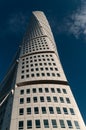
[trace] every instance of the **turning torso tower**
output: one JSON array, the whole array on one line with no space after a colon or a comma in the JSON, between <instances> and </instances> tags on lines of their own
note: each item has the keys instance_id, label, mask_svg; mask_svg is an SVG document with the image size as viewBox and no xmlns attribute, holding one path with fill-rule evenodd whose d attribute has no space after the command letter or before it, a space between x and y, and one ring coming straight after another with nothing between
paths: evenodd
<instances>
[{"instance_id":1,"label":"turning torso tower","mask_svg":"<svg viewBox=\"0 0 86 130\"><path fill-rule=\"evenodd\" d=\"M62 67L60 61L56 47L52 32L50 28L49 24L43 12L39 11L35 11L32 15L30 23L26 33L23 39L19 54L17 52L17 55L11 67L0 86L0 130L55 130L75 130L79 129L81 130L85 130L85 126L77 105L74 98L69 86L68 82L66 78Z\"/></svg>"}]
</instances>

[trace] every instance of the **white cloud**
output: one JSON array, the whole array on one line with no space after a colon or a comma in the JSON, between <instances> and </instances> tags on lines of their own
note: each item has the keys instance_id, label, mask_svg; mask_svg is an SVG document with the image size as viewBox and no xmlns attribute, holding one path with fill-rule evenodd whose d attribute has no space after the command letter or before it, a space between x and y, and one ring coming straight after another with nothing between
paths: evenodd
<instances>
[{"instance_id":1,"label":"white cloud","mask_svg":"<svg viewBox=\"0 0 86 130\"><path fill-rule=\"evenodd\" d=\"M81 3L80 7L74 12L73 13L72 15L67 18L65 18L65 21L64 19L66 27L65 28L66 30L64 31L68 31L67 32L72 34L77 38L79 38L80 34L81 35L85 36L86 34L86 1L84 0L82 0Z\"/></svg>"}]
</instances>

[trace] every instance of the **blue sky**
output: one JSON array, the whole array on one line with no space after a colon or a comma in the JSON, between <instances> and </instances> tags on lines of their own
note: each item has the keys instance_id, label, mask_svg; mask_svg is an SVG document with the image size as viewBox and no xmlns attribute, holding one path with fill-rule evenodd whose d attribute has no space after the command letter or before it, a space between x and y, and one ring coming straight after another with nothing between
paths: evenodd
<instances>
[{"instance_id":1,"label":"blue sky","mask_svg":"<svg viewBox=\"0 0 86 130\"><path fill-rule=\"evenodd\" d=\"M85 97L86 89L86 4L85 0L6 0L0 0L0 81L2 80L12 60L15 53L22 41L23 36L27 27L31 14L32 10L40 10L44 12L48 19L54 35L58 50L62 65L64 69L64 71L68 80L74 95L83 117L85 122L86 122L86 95Z\"/></svg>"}]
</instances>

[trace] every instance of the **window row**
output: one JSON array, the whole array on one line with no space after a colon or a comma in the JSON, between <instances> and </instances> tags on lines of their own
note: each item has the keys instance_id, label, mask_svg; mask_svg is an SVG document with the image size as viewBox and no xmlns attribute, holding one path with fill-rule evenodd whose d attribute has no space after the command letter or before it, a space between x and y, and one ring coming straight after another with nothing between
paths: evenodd
<instances>
[{"instance_id":1,"label":"window row","mask_svg":"<svg viewBox=\"0 0 86 130\"><path fill-rule=\"evenodd\" d=\"M54 89L56 88L43 88L45 89L41 88L36 89L38 88L33 88L31 89L26 89L26 93L29 94L30 94L30 90L32 93L37 93L37 91L40 93L44 93L42 92L49 93L49 92L56 93L62 93L67 94L67 90L63 88L62 90L59 88ZM20 92L21 95L25 94L24 93L24 89L21 89Z\"/></svg>"},{"instance_id":2,"label":"window row","mask_svg":"<svg viewBox=\"0 0 86 130\"><path fill-rule=\"evenodd\" d=\"M50 128L50 126L53 128L58 128L57 121L55 119L51 119L49 122L48 119L43 119L45 120L41 121L38 119L33 122L32 120L27 120L27 129L32 129L33 127L33 123L35 123L35 128L41 128L41 124L43 124L43 127L46 128ZM67 127L71 129L73 129L73 126L72 121L70 120L66 120ZM25 129L24 128L24 121L22 120L20 121L19 122L19 126L18 124L19 130ZM62 120L59 120L59 123L61 128L66 128L66 126L64 120L60 119ZM74 126L76 129L80 129L80 127L78 121L74 121L74 125L76 126Z\"/></svg>"},{"instance_id":3,"label":"window row","mask_svg":"<svg viewBox=\"0 0 86 130\"><path fill-rule=\"evenodd\" d=\"M39 96L41 97L32 97L34 98L28 97L26 99L26 103L31 103L31 99L34 103L37 103L39 99L40 102L45 102L45 97L43 96ZM64 101L64 98L63 97L59 97L60 103L65 103L65 102L66 99L66 103L70 104L71 103L69 98L67 96ZM52 102L51 97L49 96L47 96L46 99L47 102ZM57 103L58 101L57 97L55 96L52 97L53 101ZM24 104L24 98L20 98L20 104Z\"/></svg>"},{"instance_id":4,"label":"window row","mask_svg":"<svg viewBox=\"0 0 86 130\"><path fill-rule=\"evenodd\" d=\"M71 116L72 115L75 115L74 109L73 108L69 108L69 109L65 107L62 108L62 111L60 107L55 107L57 108L52 107L48 107L48 110L47 108L47 107L41 107L41 113L43 114L47 114L47 109L51 115L52 114L55 114L53 113L61 114L65 113L63 114L67 114L68 115L70 111ZM33 109L30 107L29 107L26 109L27 115L31 115L33 112L31 111L34 111L34 115L35 114L39 114L40 113L39 110L40 112L39 107L34 107L34 109ZM19 115L24 115L24 108L20 108L19 111ZM62 112L63 109L63 113ZM68 110L69 110L69 111L68 112ZM55 111L56 111L57 112L55 112Z\"/></svg>"}]
</instances>

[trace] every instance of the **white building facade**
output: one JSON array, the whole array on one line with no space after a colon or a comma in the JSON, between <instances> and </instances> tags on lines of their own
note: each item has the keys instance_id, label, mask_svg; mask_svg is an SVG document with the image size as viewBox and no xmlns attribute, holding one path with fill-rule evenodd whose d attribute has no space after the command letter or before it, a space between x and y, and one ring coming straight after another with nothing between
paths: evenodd
<instances>
[{"instance_id":1,"label":"white building facade","mask_svg":"<svg viewBox=\"0 0 86 130\"><path fill-rule=\"evenodd\" d=\"M10 71L4 81L8 81L10 80L11 84L9 86L9 81L8 84L9 88L3 95L5 96L1 96L1 106L0 127L1 125L0 130L38 130L38 129L43 130L77 130L77 129L81 130L85 130L85 125L82 118L75 100L61 65L53 35L48 22L43 12L39 11L35 11L32 16L31 19L29 26L25 35L20 49L20 53L18 61L17 60L15 64ZM4 90L6 87L6 82L4 86ZM8 78L7 77L10 77L10 79ZM13 74L13 79L12 77Z\"/></svg>"}]
</instances>

